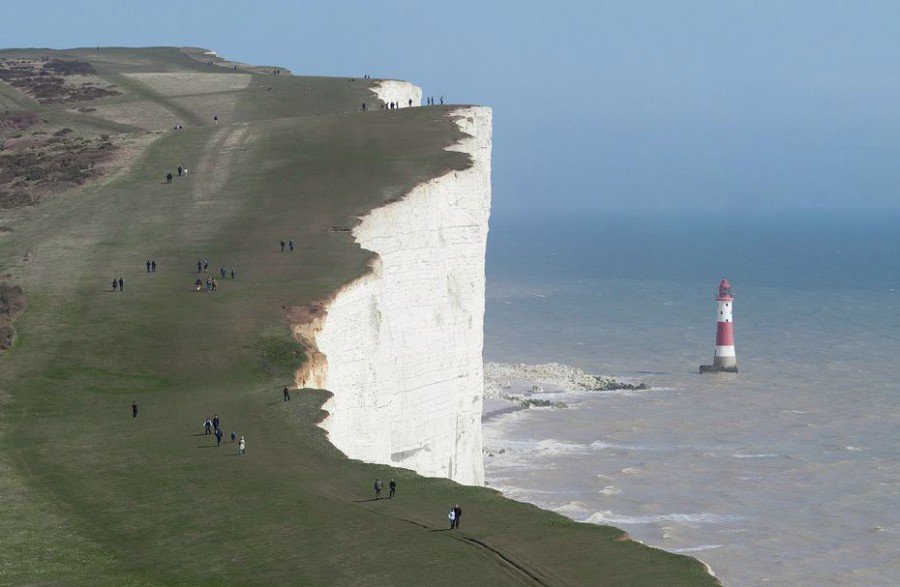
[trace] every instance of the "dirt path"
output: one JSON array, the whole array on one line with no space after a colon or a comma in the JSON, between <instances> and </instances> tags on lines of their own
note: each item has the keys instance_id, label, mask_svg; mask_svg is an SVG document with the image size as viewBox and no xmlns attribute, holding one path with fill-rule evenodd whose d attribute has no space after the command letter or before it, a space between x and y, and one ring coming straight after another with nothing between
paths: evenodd
<instances>
[{"instance_id":1,"label":"dirt path","mask_svg":"<svg viewBox=\"0 0 900 587\"><path fill-rule=\"evenodd\" d=\"M239 145L246 143L249 138L249 129L246 123L223 127L212 135L206 144L201 157L195 169L189 169L189 176L196 178L192 185L192 202L195 210L201 209L213 203L217 193L224 188L231 174L234 161Z\"/></svg>"}]
</instances>

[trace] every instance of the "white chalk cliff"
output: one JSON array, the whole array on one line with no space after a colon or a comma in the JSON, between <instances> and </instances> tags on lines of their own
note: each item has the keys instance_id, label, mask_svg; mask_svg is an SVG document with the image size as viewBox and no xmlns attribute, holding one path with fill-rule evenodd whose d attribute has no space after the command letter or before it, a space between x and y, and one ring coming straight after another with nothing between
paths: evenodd
<instances>
[{"instance_id":1,"label":"white chalk cliff","mask_svg":"<svg viewBox=\"0 0 900 587\"><path fill-rule=\"evenodd\" d=\"M401 199L367 213L352 233L362 248L378 253L371 272L343 288L327 306L327 314L314 331L317 360L298 375L299 386L329 389L334 395L323 407L330 413L322 424L332 443L351 458L409 468L427 476L444 477L466 484L483 485L481 417L483 393L483 367L482 358L486 244L491 193L490 179L492 112L488 107L463 107L452 112L467 137L448 149L469 154L472 165L419 185ZM402 102L403 96L422 95L415 85L404 89L391 84L392 95L380 95L381 100Z\"/></svg>"},{"instance_id":2,"label":"white chalk cliff","mask_svg":"<svg viewBox=\"0 0 900 587\"><path fill-rule=\"evenodd\" d=\"M375 89L375 93L382 102L386 104L392 102L396 104L401 108L408 108L411 100L412 106L420 106L422 97L422 89L419 87L409 82L397 80L381 80Z\"/></svg>"}]
</instances>

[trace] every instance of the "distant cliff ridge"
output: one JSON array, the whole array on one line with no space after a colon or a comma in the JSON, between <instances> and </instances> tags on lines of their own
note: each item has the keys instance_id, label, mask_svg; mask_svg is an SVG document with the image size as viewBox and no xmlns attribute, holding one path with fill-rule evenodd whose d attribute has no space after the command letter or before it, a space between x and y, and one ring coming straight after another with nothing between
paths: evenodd
<instances>
[{"instance_id":1,"label":"distant cliff ridge","mask_svg":"<svg viewBox=\"0 0 900 587\"><path fill-rule=\"evenodd\" d=\"M463 484L483 485L481 419L483 392L483 366L482 359L486 244L491 193L490 180L492 111L484 107L463 107L452 112L460 129L469 136L450 148L471 155L471 166L419 185L401 199L369 212L352 232L360 246L378 254L370 272L342 289L326 308L327 314L303 337L315 339L314 361L298 374L299 386L329 389L334 395L323 407L331 414L322 424L332 443L349 457L413 469L423 475L449 478ZM381 101L419 104L422 90L405 82L382 83Z\"/></svg>"}]
</instances>

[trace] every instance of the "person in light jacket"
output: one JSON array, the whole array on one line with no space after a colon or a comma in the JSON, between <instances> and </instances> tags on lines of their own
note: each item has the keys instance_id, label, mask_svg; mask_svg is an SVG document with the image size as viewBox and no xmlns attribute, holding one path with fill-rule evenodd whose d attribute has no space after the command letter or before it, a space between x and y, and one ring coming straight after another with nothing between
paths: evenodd
<instances>
[{"instance_id":1,"label":"person in light jacket","mask_svg":"<svg viewBox=\"0 0 900 587\"><path fill-rule=\"evenodd\" d=\"M456 511L454 507L451 507L448 514L448 518L450 522L450 528L451 530L455 529L456 525Z\"/></svg>"},{"instance_id":2,"label":"person in light jacket","mask_svg":"<svg viewBox=\"0 0 900 587\"><path fill-rule=\"evenodd\" d=\"M243 436L242 435L239 441L239 450L238 454L240 455L244 455L245 453L245 440Z\"/></svg>"}]
</instances>

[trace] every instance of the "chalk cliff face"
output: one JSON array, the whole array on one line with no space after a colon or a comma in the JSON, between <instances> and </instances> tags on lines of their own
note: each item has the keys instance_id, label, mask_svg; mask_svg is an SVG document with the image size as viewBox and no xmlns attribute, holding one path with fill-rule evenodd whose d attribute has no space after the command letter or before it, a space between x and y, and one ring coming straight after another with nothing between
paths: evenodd
<instances>
[{"instance_id":1,"label":"chalk cliff face","mask_svg":"<svg viewBox=\"0 0 900 587\"><path fill-rule=\"evenodd\" d=\"M469 135L451 149L471 155L471 166L419 185L400 200L369 212L352 233L361 246L378 254L370 273L345 287L330 304L314 336L318 352L308 368L298 375L300 386L326 388L334 394L324 407L331 414L322 424L333 444L352 458L410 468L424 475L446 477L465 484L483 485L481 419L483 388L482 348L485 280L484 263L490 206L491 110L482 106L456 109L459 127Z\"/></svg>"},{"instance_id":2,"label":"chalk cliff face","mask_svg":"<svg viewBox=\"0 0 900 587\"><path fill-rule=\"evenodd\" d=\"M412 106L420 106L422 97L422 89L419 87L409 82L396 80L382 80L374 90L380 100L386 104L392 102L396 103L402 108L409 107L410 99L412 102Z\"/></svg>"}]
</instances>

